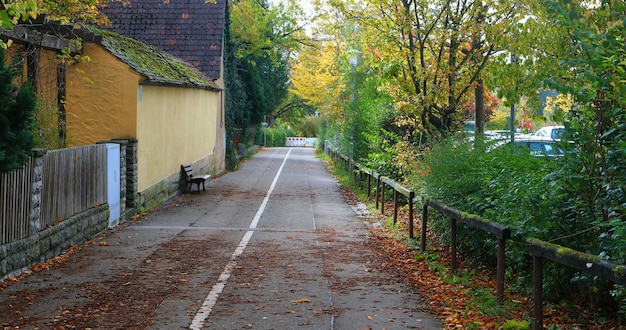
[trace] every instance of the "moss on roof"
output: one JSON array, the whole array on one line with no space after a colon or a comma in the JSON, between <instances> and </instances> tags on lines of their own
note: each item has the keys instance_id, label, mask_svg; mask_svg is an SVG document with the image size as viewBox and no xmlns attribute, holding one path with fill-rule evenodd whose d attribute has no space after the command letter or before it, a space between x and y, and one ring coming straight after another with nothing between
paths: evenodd
<instances>
[{"instance_id":1,"label":"moss on roof","mask_svg":"<svg viewBox=\"0 0 626 330\"><path fill-rule=\"evenodd\" d=\"M149 84L212 89L219 89L214 82L211 81L198 70L190 64L157 48L110 31L104 30L89 26L88 29L97 34L103 36L101 44L115 56L127 64L135 71L146 77Z\"/></svg>"}]
</instances>

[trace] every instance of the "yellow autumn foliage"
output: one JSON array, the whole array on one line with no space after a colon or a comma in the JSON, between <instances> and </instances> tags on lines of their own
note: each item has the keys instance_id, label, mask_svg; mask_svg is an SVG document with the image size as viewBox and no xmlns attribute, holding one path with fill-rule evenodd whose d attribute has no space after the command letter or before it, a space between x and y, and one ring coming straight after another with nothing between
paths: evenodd
<instances>
[{"instance_id":1,"label":"yellow autumn foliage","mask_svg":"<svg viewBox=\"0 0 626 330\"><path fill-rule=\"evenodd\" d=\"M320 110L323 116L328 115L335 119L340 120L341 106L340 108L341 95L346 85L344 77L338 74L339 71L337 59L339 55L334 46L330 44L325 44L318 47L308 47L302 50L294 61L292 66L291 79L292 87L289 91L301 98L308 104Z\"/></svg>"}]
</instances>

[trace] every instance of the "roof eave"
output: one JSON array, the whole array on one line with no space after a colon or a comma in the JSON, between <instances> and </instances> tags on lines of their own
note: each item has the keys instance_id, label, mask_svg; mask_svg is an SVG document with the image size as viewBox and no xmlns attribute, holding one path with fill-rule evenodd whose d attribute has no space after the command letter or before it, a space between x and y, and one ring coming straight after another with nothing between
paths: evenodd
<instances>
[{"instance_id":1,"label":"roof eave","mask_svg":"<svg viewBox=\"0 0 626 330\"><path fill-rule=\"evenodd\" d=\"M192 88L208 90L213 91L221 91L224 90L213 83L208 85L204 85L187 83L176 83L170 82L154 81L147 78L140 83L141 85L154 86L173 87L188 88Z\"/></svg>"}]
</instances>

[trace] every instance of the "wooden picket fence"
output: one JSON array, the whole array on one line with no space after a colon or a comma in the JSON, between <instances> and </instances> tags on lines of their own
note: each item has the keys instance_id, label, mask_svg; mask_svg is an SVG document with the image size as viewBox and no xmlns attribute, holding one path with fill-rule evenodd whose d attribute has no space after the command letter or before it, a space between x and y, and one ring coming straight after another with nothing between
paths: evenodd
<instances>
[{"instance_id":1,"label":"wooden picket fence","mask_svg":"<svg viewBox=\"0 0 626 330\"><path fill-rule=\"evenodd\" d=\"M106 145L89 145L78 147L49 151L44 157L42 209L42 223L44 227L53 225L58 222L68 218L85 210L107 202L106 151Z\"/></svg>"},{"instance_id":2,"label":"wooden picket fence","mask_svg":"<svg viewBox=\"0 0 626 330\"><path fill-rule=\"evenodd\" d=\"M29 224L32 190L33 159L31 158L25 166L21 169L12 171L4 174L0 174L0 244L7 243L27 237L29 233Z\"/></svg>"},{"instance_id":3,"label":"wooden picket fence","mask_svg":"<svg viewBox=\"0 0 626 330\"><path fill-rule=\"evenodd\" d=\"M107 155L106 146L102 144L47 151L43 157L43 164L41 168L41 195L40 200L33 200L34 170L35 165L33 159L22 169L0 175L0 244L8 243L28 237L34 233L29 231L36 227L45 229L83 211L107 202ZM39 220L32 220L33 213L38 208L33 208L33 203L40 203L40 214L34 216ZM31 221L37 221L37 226L31 226Z\"/></svg>"}]
</instances>

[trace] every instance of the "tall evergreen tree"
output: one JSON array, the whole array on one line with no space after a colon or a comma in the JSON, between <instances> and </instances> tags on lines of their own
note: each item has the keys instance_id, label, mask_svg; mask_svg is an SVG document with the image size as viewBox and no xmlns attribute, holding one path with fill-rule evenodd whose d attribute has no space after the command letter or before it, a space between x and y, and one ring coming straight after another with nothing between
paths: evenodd
<instances>
[{"instance_id":1,"label":"tall evergreen tree","mask_svg":"<svg viewBox=\"0 0 626 330\"><path fill-rule=\"evenodd\" d=\"M9 67L5 65L5 50L0 46L0 173L2 173L21 168L27 161L30 155L34 142L33 136L31 132L31 127L36 101L32 88L28 82L18 86L15 82L16 77L21 76L21 66L17 65L17 56Z\"/></svg>"}]
</instances>

